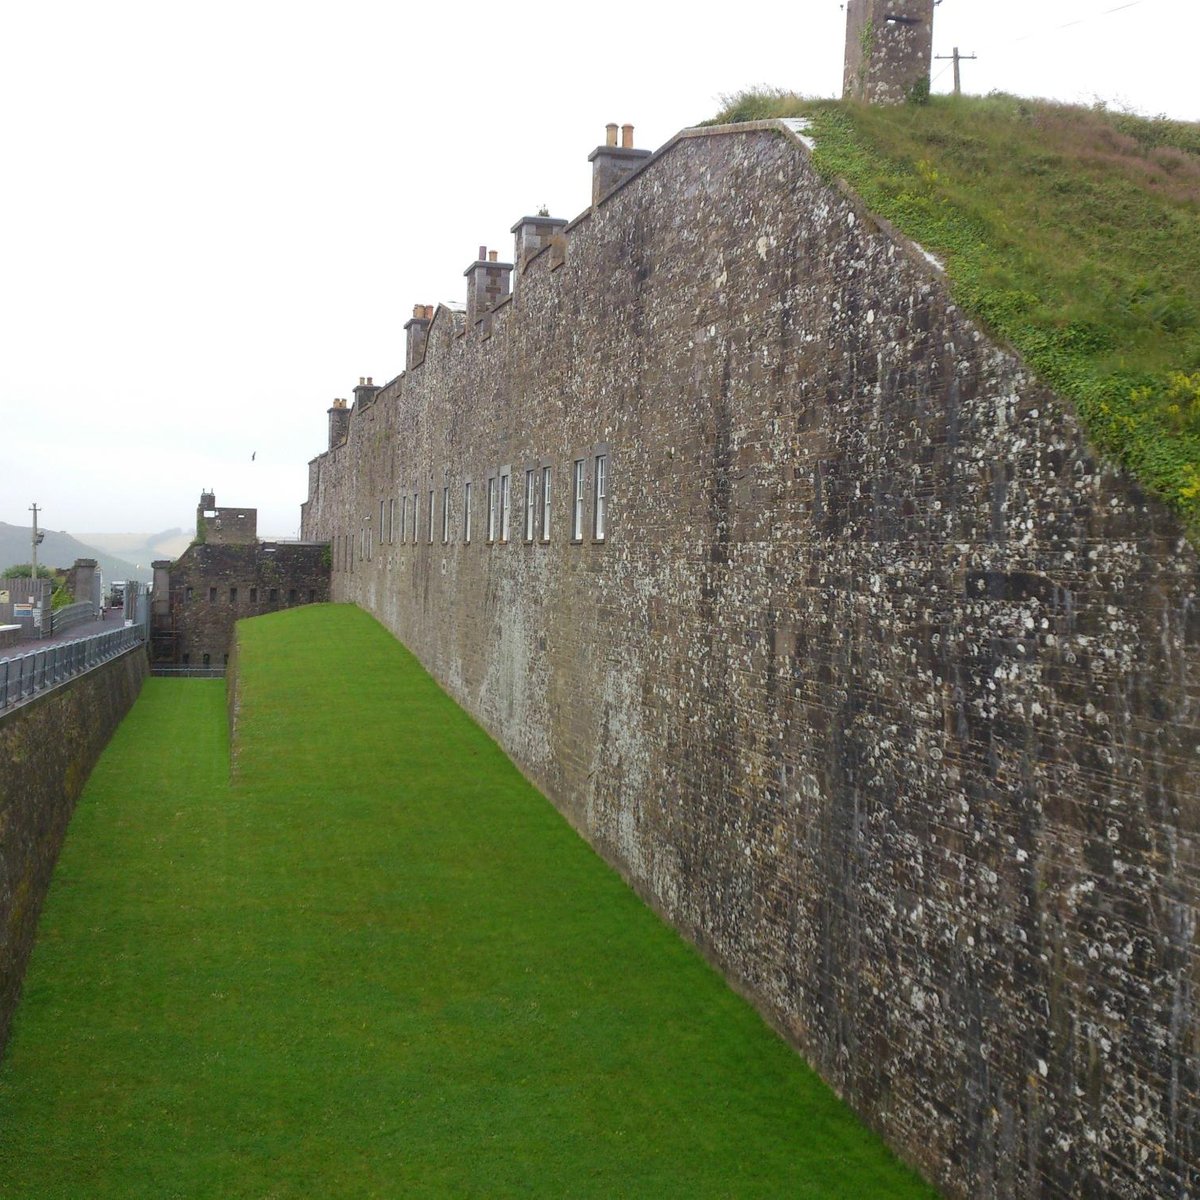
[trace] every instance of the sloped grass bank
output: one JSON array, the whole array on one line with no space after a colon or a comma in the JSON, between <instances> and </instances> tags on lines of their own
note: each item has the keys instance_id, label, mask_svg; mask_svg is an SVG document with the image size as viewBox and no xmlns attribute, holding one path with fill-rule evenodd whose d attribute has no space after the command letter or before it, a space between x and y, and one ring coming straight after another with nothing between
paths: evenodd
<instances>
[{"instance_id":1,"label":"sloped grass bank","mask_svg":"<svg viewBox=\"0 0 1200 1200\"><path fill-rule=\"evenodd\" d=\"M224 692L220 682L152 679L88 784L59 865L8 1055L0 1070L0 1195L7 1197L617 1197L931 1197L696 955L627 890L481 732L373 619L350 607L313 606L242 623L237 771L229 783Z\"/></svg>"},{"instance_id":2,"label":"sloped grass bank","mask_svg":"<svg viewBox=\"0 0 1200 1200\"><path fill-rule=\"evenodd\" d=\"M1011 97L932 97L928 103L881 107L805 99L783 91L759 90L732 97L713 124L805 115L816 140L814 163L827 178L841 177L878 213L943 260L956 301L1017 350L1046 383L1073 401L1097 449L1122 464L1182 515L1194 538L1200 537L1200 125Z\"/></svg>"}]
</instances>

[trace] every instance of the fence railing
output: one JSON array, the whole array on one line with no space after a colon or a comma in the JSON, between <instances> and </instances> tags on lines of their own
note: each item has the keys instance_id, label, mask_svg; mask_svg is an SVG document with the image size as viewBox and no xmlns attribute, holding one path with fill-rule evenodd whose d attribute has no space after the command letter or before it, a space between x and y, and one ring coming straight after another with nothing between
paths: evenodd
<instances>
[{"instance_id":1,"label":"fence railing","mask_svg":"<svg viewBox=\"0 0 1200 1200\"><path fill-rule=\"evenodd\" d=\"M144 627L135 625L48 647L18 656L0 659L0 712L27 699L39 692L55 686L74 676L88 671L144 642Z\"/></svg>"},{"instance_id":2,"label":"fence railing","mask_svg":"<svg viewBox=\"0 0 1200 1200\"><path fill-rule=\"evenodd\" d=\"M89 601L72 603L54 611L51 616L51 634L55 635L75 627L88 621L94 621L96 616L95 606Z\"/></svg>"},{"instance_id":3,"label":"fence railing","mask_svg":"<svg viewBox=\"0 0 1200 1200\"><path fill-rule=\"evenodd\" d=\"M154 677L207 678L225 678L227 669L223 666L181 666L157 664L151 664L150 675Z\"/></svg>"}]
</instances>

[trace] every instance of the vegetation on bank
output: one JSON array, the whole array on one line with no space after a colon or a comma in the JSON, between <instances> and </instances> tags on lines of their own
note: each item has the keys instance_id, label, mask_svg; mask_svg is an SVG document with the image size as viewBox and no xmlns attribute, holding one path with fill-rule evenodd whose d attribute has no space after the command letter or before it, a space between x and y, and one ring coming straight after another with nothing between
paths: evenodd
<instances>
[{"instance_id":1,"label":"vegetation on bank","mask_svg":"<svg viewBox=\"0 0 1200 1200\"><path fill-rule=\"evenodd\" d=\"M75 603L74 597L66 586L67 573L63 570L53 569L38 563L37 572L37 579L52 579L54 584L51 594L51 610L55 611L68 605ZM24 578L32 578L33 574L32 562L12 565L0 572L0 579Z\"/></svg>"},{"instance_id":2,"label":"vegetation on bank","mask_svg":"<svg viewBox=\"0 0 1200 1200\"><path fill-rule=\"evenodd\" d=\"M240 624L236 768L230 781L225 689L219 681L151 679L88 783L55 875L0 1080L0 1197L488 1197L932 1197L686 944L643 906L396 641L358 609L309 605Z\"/></svg>"},{"instance_id":3,"label":"vegetation on bank","mask_svg":"<svg viewBox=\"0 0 1200 1200\"><path fill-rule=\"evenodd\" d=\"M1180 513L1195 538L1200 531L1200 125L992 94L987 97L932 97L908 105L880 107L802 98L786 92L754 91L731 97L713 124L801 116L811 121L815 166L829 178L842 177L878 213L943 261L957 302L1018 351L1043 380L1073 402L1097 450L1120 463Z\"/></svg>"}]
</instances>

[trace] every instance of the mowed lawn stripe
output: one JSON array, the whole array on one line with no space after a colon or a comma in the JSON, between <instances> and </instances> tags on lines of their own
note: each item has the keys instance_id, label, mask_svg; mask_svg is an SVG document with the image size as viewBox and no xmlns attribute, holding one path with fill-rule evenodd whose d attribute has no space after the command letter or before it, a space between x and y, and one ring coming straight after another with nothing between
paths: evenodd
<instances>
[{"instance_id":1,"label":"mowed lawn stripe","mask_svg":"<svg viewBox=\"0 0 1200 1200\"><path fill-rule=\"evenodd\" d=\"M687 1196L905 1197L930 1195L693 951L644 907L399 644L368 616L348 606L314 606L242 623L235 780L230 783L224 690L219 682L152 680L88 784L64 849L0 1081L0 1195L16 1197L307 1196Z\"/></svg>"}]
</instances>

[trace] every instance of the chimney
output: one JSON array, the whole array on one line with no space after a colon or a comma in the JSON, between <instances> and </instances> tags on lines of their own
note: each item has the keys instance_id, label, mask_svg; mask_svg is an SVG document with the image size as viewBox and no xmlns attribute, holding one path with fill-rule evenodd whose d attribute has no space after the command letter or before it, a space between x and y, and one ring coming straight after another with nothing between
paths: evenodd
<instances>
[{"instance_id":1,"label":"chimney","mask_svg":"<svg viewBox=\"0 0 1200 1200\"><path fill-rule=\"evenodd\" d=\"M358 385L354 389L354 406L359 409L371 405L381 388L374 385L371 377L360 377Z\"/></svg>"},{"instance_id":2,"label":"chimney","mask_svg":"<svg viewBox=\"0 0 1200 1200\"><path fill-rule=\"evenodd\" d=\"M480 246L478 259L463 272L468 281L467 298L466 329L471 330L475 324L501 300L509 294L513 263L501 263L497 261L497 251L488 252L486 246Z\"/></svg>"},{"instance_id":3,"label":"chimney","mask_svg":"<svg viewBox=\"0 0 1200 1200\"><path fill-rule=\"evenodd\" d=\"M556 235L561 235L567 224L566 219L551 217L547 215L523 216L510 230L514 235L514 261L516 266L515 289L519 295L521 285L520 278L529 260L550 243Z\"/></svg>"},{"instance_id":4,"label":"chimney","mask_svg":"<svg viewBox=\"0 0 1200 1200\"><path fill-rule=\"evenodd\" d=\"M652 152L633 148L633 125L621 126L622 144L617 146L617 125L611 122L606 128L606 144L596 148L589 156L589 161L593 163L593 177L592 202L594 206L637 168Z\"/></svg>"},{"instance_id":5,"label":"chimney","mask_svg":"<svg viewBox=\"0 0 1200 1200\"><path fill-rule=\"evenodd\" d=\"M331 450L346 441L348 433L350 413L345 399L335 399L328 411L329 423L328 429L329 435L328 448Z\"/></svg>"},{"instance_id":6,"label":"chimney","mask_svg":"<svg viewBox=\"0 0 1200 1200\"><path fill-rule=\"evenodd\" d=\"M403 326L406 333L406 371L423 361L433 310L432 306L414 305L412 318Z\"/></svg>"},{"instance_id":7,"label":"chimney","mask_svg":"<svg viewBox=\"0 0 1200 1200\"><path fill-rule=\"evenodd\" d=\"M935 0L847 0L847 28L844 75L844 98L870 104L896 104L905 102L920 83L928 84L932 59L932 34Z\"/></svg>"}]
</instances>

